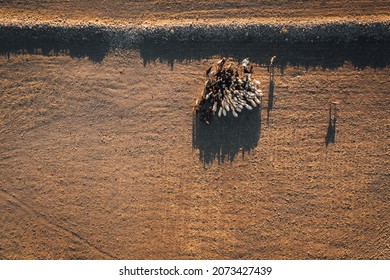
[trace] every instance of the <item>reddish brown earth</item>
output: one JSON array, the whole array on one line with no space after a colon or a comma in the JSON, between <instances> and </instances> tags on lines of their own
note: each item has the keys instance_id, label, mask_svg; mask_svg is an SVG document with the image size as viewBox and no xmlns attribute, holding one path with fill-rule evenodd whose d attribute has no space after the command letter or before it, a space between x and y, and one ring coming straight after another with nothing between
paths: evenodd
<instances>
[{"instance_id":1,"label":"reddish brown earth","mask_svg":"<svg viewBox=\"0 0 390 280\"><path fill-rule=\"evenodd\" d=\"M297 21L318 22L332 20L351 20L374 21L388 20L390 15L390 0L359 0L349 1L327 0L282 0L278 1L270 0L253 0L201 1L195 0L173 1L151 0L143 1L116 0L118 1L101 0L92 2L87 0L67 0L63 1L47 0L40 1L30 0L25 1L5 0L0 0L0 19L12 20L26 22L39 21L68 22L98 22L102 23L121 22L143 23L147 22L155 24L166 22L186 22L190 21L207 22L258 22L270 21L274 22Z\"/></svg>"},{"instance_id":2,"label":"reddish brown earth","mask_svg":"<svg viewBox=\"0 0 390 280\"><path fill-rule=\"evenodd\" d=\"M100 62L63 55L53 56L12 54L0 57L0 259L383 259L390 259L389 238L390 195L389 190L390 67L357 69L347 62L342 67L331 69L295 67L288 64L283 73L276 69L273 105L267 121L269 93L267 68L256 65L255 76L262 81L264 96L260 114L261 125L256 146L242 157L241 151L230 150L235 159L206 163L200 159L200 150L193 146L193 118L192 105L202 88L204 71L216 58L174 62L173 71L167 63L153 62L145 66L138 50L111 52ZM224 5L211 2L193 1L191 5L162 1L160 5L134 4L131 8L117 1L100 2L94 6L85 1L40 1L20 2L0 1L0 18L4 22L31 16L34 21L58 17L69 20L99 19L169 21L179 16L184 20L198 17L224 21L239 10L245 17L272 18L273 12L292 20L325 18L344 19L354 16L376 20L389 19L389 1L285 1L278 6L272 1L232 1ZM329 124L328 109L331 101L339 102L334 143L325 143Z\"/></svg>"}]
</instances>

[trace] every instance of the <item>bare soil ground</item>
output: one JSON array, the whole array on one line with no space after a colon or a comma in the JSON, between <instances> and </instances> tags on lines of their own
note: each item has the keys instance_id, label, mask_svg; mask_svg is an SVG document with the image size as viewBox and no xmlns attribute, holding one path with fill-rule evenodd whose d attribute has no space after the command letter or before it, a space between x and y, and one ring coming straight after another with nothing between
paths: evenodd
<instances>
[{"instance_id":1,"label":"bare soil ground","mask_svg":"<svg viewBox=\"0 0 390 280\"><path fill-rule=\"evenodd\" d=\"M293 21L302 21L315 22L331 20L381 20L390 16L390 0L360 0L348 1L326 0L283 0L279 1L269 0L243 0L209 1L186 0L182 1L163 1L159 0L135 1L120 0L116 1L101 0L92 2L87 0L70 0L64 1L48 0L38 1L30 0L24 1L0 0L0 17L24 22L35 21L52 21L59 22L63 21L102 22L108 23L113 22L135 22L142 23L146 22L155 24L165 22L186 22L190 21L209 22L243 22L270 21L274 22Z\"/></svg>"},{"instance_id":2,"label":"bare soil ground","mask_svg":"<svg viewBox=\"0 0 390 280\"><path fill-rule=\"evenodd\" d=\"M389 232L390 197L389 186L390 68L373 66L358 70L350 61L333 67L307 67L288 65L276 72L274 89L270 95L267 68L255 64L255 76L261 81L264 94L262 109L246 115L237 126L226 119L224 135L228 138L209 142L209 130L222 127L217 120L208 127L194 123L192 106L204 83L204 71L217 57L173 61L173 70L167 61L148 60L137 50L117 50L109 52L101 62L62 55L11 54L0 58L0 259L390 259ZM367 20L389 20L389 1L281 1L278 6L272 1L232 1L222 4L211 1L170 2L162 1L138 2L101 1L93 5L86 1L22 1L0 1L0 19L4 22L28 18L35 22L58 18L65 20L149 21L197 20L228 21L231 17L261 20L279 15L287 20L341 20L355 17ZM329 124L329 104L333 101L339 102L335 127Z\"/></svg>"}]
</instances>

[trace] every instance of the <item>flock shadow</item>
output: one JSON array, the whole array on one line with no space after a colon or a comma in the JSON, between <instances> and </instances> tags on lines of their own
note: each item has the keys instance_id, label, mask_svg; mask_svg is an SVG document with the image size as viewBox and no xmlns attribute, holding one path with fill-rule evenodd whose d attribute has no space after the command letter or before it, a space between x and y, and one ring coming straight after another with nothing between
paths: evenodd
<instances>
[{"instance_id":1,"label":"flock shadow","mask_svg":"<svg viewBox=\"0 0 390 280\"><path fill-rule=\"evenodd\" d=\"M200 160L206 164L209 164L215 161L222 163L228 161L232 162L241 151L241 153L243 159L246 153L250 153L258 144L261 132L261 114L259 106L257 106L250 111L248 110L243 110L240 114L238 118L236 118L230 113L225 117L218 118L217 115L213 117L208 125L201 121L198 116L194 114L193 123L193 132L192 143L193 149L198 149Z\"/></svg>"}]
</instances>

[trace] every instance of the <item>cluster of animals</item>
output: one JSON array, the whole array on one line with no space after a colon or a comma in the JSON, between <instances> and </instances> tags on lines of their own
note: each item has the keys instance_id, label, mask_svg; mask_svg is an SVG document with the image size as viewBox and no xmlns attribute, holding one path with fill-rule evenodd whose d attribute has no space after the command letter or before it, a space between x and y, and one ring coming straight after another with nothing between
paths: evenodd
<instances>
[{"instance_id":1,"label":"cluster of animals","mask_svg":"<svg viewBox=\"0 0 390 280\"><path fill-rule=\"evenodd\" d=\"M214 71L212 65L206 72L206 79L205 86L200 99L197 99L194 109L202 121L209 125L212 115L218 115L218 117L227 116L230 111L235 118L236 116L245 109L249 110L261 104L261 99L262 93L259 88L260 82L252 78L253 70L253 66L249 66L249 59L247 58L242 61L242 67L237 67L232 61L228 61L226 58L222 58L216 65ZM242 80L239 75L239 70L242 74Z\"/></svg>"}]
</instances>

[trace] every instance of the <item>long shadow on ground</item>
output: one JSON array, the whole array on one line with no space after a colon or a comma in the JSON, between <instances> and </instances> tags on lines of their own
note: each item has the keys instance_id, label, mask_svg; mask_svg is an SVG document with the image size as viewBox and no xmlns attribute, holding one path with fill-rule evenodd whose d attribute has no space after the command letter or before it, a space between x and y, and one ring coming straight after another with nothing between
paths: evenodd
<instances>
[{"instance_id":1,"label":"long shadow on ground","mask_svg":"<svg viewBox=\"0 0 390 280\"><path fill-rule=\"evenodd\" d=\"M288 65L303 67L307 68L312 67L320 67L324 69L335 69L341 67L347 62L352 63L353 66L360 69L367 67L382 68L390 65L390 46L389 42L381 41L359 41L346 43L338 42L314 43L299 43L291 44L286 42L270 44L253 40L246 40L242 41L214 42L176 42L172 41L161 43L149 43L141 44L140 49L141 55L144 61L144 65L157 61L168 63L173 70L174 62L184 62L217 56L231 57L240 62L244 57L249 57L251 61L264 66L268 65L270 57L277 55L276 66L283 70Z\"/></svg>"},{"instance_id":2,"label":"long shadow on ground","mask_svg":"<svg viewBox=\"0 0 390 280\"><path fill-rule=\"evenodd\" d=\"M390 66L390 43L387 39L379 40L363 34L354 41L343 42L339 37L325 41L317 42L313 40L309 42L291 42L280 37L277 32L273 35L277 40L270 40L274 37L263 40L251 37L245 38L236 37L221 41L196 40L190 41L181 41L174 39L155 38L151 35L154 39L140 36L137 43L127 43L128 36L119 32L105 30L96 26L63 28L65 27L50 26L35 28L11 26L0 26L0 54L7 55L14 53L38 53L42 55L52 55L65 54L75 57L87 57L95 62L101 62L111 49L120 48L139 50L145 65L154 61L166 62L173 68L175 62L198 60L215 56L222 56L231 57L239 61L248 56L251 61L261 65L268 65L270 57L274 55L278 57L276 61L278 68L283 70L285 66L290 65L304 67L319 67L332 69L343 66L345 62L349 62L359 69L367 67L380 68Z\"/></svg>"},{"instance_id":3,"label":"long shadow on ground","mask_svg":"<svg viewBox=\"0 0 390 280\"><path fill-rule=\"evenodd\" d=\"M216 160L220 163L227 161L232 162L239 153L241 153L243 159L246 153L250 153L258 144L261 132L261 116L259 107L255 107L252 111L244 110L241 112L238 118L236 118L230 113L225 117L218 118L218 116L214 116L211 120L209 125L205 124L204 122L200 121L199 117L195 115L193 121L193 132L192 145L194 149L199 149L200 156L200 160L206 164L209 164Z\"/></svg>"},{"instance_id":4,"label":"long shadow on ground","mask_svg":"<svg viewBox=\"0 0 390 280\"><path fill-rule=\"evenodd\" d=\"M30 29L26 27L23 28L12 26L10 27L0 27L0 55L10 55L15 53L30 54L38 54L48 56L55 56L61 54L69 55L74 58L82 58L86 57L95 62L102 62L104 58L108 53L110 49L110 44L104 33L98 28L91 27L81 32L76 28L67 28L66 33L62 27L52 27L44 29Z\"/></svg>"}]
</instances>

